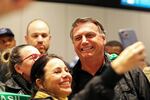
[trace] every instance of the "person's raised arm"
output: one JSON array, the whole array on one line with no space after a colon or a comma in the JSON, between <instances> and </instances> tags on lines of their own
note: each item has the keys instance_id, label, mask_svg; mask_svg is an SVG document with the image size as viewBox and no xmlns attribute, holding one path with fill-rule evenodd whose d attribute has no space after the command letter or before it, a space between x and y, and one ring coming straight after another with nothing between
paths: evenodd
<instances>
[{"instance_id":1,"label":"person's raised arm","mask_svg":"<svg viewBox=\"0 0 150 100\"><path fill-rule=\"evenodd\" d=\"M145 63L145 55L146 57L145 52L145 48L142 42L137 42L132 45L126 48L120 55L121 56L119 56L111 63L112 67L117 74L123 74L133 68L137 66L143 66Z\"/></svg>"},{"instance_id":2,"label":"person's raised arm","mask_svg":"<svg viewBox=\"0 0 150 100\"><path fill-rule=\"evenodd\" d=\"M118 81L120 80L124 73L125 73L134 68L138 65L143 65L145 62L145 48L142 42L137 42L132 45L126 48L116 59L112 61L111 65L104 64L106 65L104 66L109 66L107 70L105 70L105 72L100 75L93 78L85 87L85 88L75 95L71 100L105 100L112 100L114 96L114 88Z\"/></svg>"}]
</instances>

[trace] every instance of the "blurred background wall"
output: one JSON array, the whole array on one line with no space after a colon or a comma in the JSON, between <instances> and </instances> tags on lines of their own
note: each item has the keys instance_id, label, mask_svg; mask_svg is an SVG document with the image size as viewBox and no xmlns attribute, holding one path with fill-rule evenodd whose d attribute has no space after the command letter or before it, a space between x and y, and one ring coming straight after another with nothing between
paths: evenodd
<instances>
[{"instance_id":1,"label":"blurred background wall","mask_svg":"<svg viewBox=\"0 0 150 100\"><path fill-rule=\"evenodd\" d=\"M46 2L34 1L34 2L29 5L29 6L22 10L0 17L0 27L7 27L11 28L14 33L15 33L17 42L18 45L24 43L25 43L24 38L26 32L26 28L29 21L36 18L41 18L48 22L50 26L50 30L52 35L52 41L51 46L49 50L49 53L55 53L63 57L66 61L71 62L73 58L76 54L74 52L70 37L69 37L71 26L74 20L79 17L91 17L95 18L101 22L103 24L106 31L107 40L119 40L120 42L118 35L118 30L124 28L133 28L137 33L138 40L142 41L145 45L146 47L147 57L147 61L150 62L150 47L149 45L150 41L149 36L150 38L150 12L127 10L112 8L85 5L69 4L64 3Z\"/></svg>"}]
</instances>

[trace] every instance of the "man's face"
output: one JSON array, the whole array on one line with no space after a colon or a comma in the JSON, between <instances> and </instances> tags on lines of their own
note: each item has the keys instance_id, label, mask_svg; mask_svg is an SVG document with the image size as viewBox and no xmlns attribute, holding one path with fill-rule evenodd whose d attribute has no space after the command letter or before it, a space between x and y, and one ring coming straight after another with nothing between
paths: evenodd
<instances>
[{"instance_id":1,"label":"man's face","mask_svg":"<svg viewBox=\"0 0 150 100\"><path fill-rule=\"evenodd\" d=\"M49 32L49 27L44 22L40 21L36 21L36 22L31 23L30 27L28 28L28 32L25 38L26 38L26 41L27 43L32 45L37 48L40 52L41 53L46 53L48 49L50 44L51 36Z\"/></svg>"},{"instance_id":2,"label":"man's face","mask_svg":"<svg viewBox=\"0 0 150 100\"><path fill-rule=\"evenodd\" d=\"M3 35L1 36L0 37L0 51L7 50L5 49L14 48L12 47L16 46L16 42L14 38L15 37Z\"/></svg>"},{"instance_id":3,"label":"man's face","mask_svg":"<svg viewBox=\"0 0 150 100\"><path fill-rule=\"evenodd\" d=\"M95 24L87 22L88 23L83 23L79 25L74 29L73 34L73 41L72 39L74 46L75 50L79 57L82 58L87 58L100 55L104 54L104 46L106 42L105 37L105 36L102 32L102 30L99 31L99 29Z\"/></svg>"},{"instance_id":4,"label":"man's face","mask_svg":"<svg viewBox=\"0 0 150 100\"><path fill-rule=\"evenodd\" d=\"M24 47L22 50L21 48L20 54L23 61L22 60L21 64L18 65L20 65L18 69L20 69L16 72L20 73L21 72L23 76L26 80L30 81L30 74L32 66L35 61L36 60L37 60L40 55L40 52L38 51L39 50L32 46L27 46L28 47ZM36 53L37 56L31 56L34 54L35 55Z\"/></svg>"}]
</instances>

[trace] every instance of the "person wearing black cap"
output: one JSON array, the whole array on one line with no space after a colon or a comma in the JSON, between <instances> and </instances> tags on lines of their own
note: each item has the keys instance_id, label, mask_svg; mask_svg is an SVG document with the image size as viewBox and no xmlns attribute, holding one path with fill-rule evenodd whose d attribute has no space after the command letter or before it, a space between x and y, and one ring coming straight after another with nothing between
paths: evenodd
<instances>
[{"instance_id":1,"label":"person wearing black cap","mask_svg":"<svg viewBox=\"0 0 150 100\"><path fill-rule=\"evenodd\" d=\"M8 28L0 28L0 50L1 52L5 50L13 47L16 46L16 42L15 37L12 31Z\"/></svg>"},{"instance_id":2,"label":"person wearing black cap","mask_svg":"<svg viewBox=\"0 0 150 100\"><path fill-rule=\"evenodd\" d=\"M9 28L0 28L0 73L1 73L0 77L0 81L4 82L8 80L6 79L9 79L9 67L8 65L9 57L11 50L15 45L16 47L16 42L14 34Z\"/></svg>"}]
</instances>

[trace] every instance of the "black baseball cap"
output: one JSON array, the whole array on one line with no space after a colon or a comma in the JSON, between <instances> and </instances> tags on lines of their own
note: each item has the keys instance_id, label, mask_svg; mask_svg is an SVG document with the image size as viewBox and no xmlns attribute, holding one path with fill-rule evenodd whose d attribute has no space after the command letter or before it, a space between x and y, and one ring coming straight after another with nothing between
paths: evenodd
<instances>
[{"instance_id":1,"label":"black baseball cap","mask_svg":"<svg viewBox=\"0 0 150 100\"><path fill-rule=\"evenodd\" d=\"M8 28L0 28L0 37L2 35L13 36L14 38L14 33Z\"/></svg>"}]
</instances>

